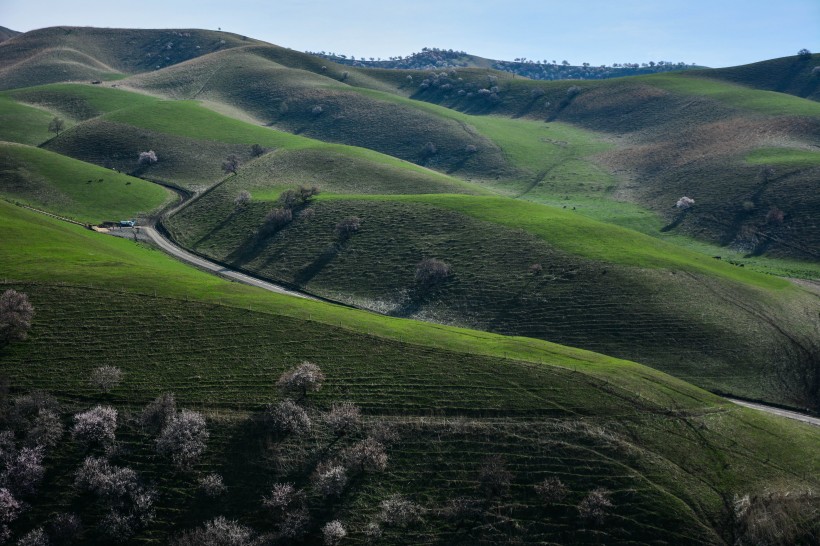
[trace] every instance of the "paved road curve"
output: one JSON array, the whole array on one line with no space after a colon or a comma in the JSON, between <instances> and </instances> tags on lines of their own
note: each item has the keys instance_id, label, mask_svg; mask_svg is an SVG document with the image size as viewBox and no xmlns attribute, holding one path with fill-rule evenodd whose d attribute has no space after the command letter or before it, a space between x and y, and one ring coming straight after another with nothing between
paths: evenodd
<instances>
[{"instance_id":1,"label":"paved road curve","mask_svg":"<svg viewBox=\"0 0 820 546\"><path fill-rule=\"evenodd\" d=\"M782 409L766 405L748 402L731 398L725 398L728 400L736 404L746 407L766 412L772 414L796 420L816 426L820 428L820 418L810 416L796 412Z\"/></svg>"},{"instance_id":2,"label":"paved road curve","mask_svg":"<svg viewBox=\"0 0 820 546\"><path fill-rule=\"evenodd\" d=\"M316 299L304 294L293 291L272 283L260 280L204 259L177 246L165 238L153 226L139 226L140 231L146 235L164 251L181 260L224 277L255 287L282 294L308 299Z\"/></svg>"}]
</instances>

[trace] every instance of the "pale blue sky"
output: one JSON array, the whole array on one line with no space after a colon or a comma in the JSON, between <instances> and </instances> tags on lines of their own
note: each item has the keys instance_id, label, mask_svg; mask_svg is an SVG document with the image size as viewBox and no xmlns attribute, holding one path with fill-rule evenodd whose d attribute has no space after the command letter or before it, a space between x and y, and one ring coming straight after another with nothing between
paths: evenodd
<instances>
[{"instance_id":1,"label":"pale blue sky","mask_svg":"<svg viewBox=\"0 0 820 546\"><path fill-rule=\"evenodd\" d=\"M820 52L820 0L526 0L425 0L391 2L383 0L317 0L310 2L291 0L83 0L0 0L0 26L25 31L47 26L66 25L142 28L220 28L298 50L329 51L350 55L384 57L409 54L425 46L458 49L486 57L509 60L518 57L599 64L656 60L693 62L715 67L736 65L793 54L803 47Z\"/></svg>"}]
</instances>

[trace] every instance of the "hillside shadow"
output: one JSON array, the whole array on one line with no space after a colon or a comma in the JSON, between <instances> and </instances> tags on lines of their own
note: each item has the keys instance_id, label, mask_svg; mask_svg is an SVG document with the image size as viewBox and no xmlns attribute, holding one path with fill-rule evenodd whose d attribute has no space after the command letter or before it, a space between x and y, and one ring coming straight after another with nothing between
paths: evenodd
<instances>
[{"instance_id":1,"label":"hillside shadow","mask_svg":"<svg viewBox=\"0 0 820 546\"><path fill-rule=\"evenodd\" d=\"M336 258L345 245L334 242L323 250L313 262L296 272L294 276L294 281L298 286L303 287L308 283L326 267L330 263Z\"/></svg>"}]
</instances>

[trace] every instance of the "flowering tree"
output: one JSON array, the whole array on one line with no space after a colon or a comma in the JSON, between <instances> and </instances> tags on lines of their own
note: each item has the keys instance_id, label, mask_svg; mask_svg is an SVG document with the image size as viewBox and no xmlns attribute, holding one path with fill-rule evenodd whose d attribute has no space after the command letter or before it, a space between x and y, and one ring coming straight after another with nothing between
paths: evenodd
<instances>
[{"instance_id":1,"label":"flowering tree","mask_svg":"<svg viewBox=\"0 0 820 546\"><path fill-rule=\"evenodd\" d=\"M176 546L251 546L258 543L252 530L234 520L228 520L222 515L208 522L202 527L186 532L177 539Z\"/></svg>"},{"instance_id":2,"label":"flowering tree","mask_svg":"<svg viewBox=\"0 0 820 546\"><path fill-rule=\"evenodd\" d=\"M320 465L313 477L313 482L316 488L323 496L330 497L339 497L343 493L348 481L346 469L342 466L338 465Z\"/></svg>"},{"instance_id":3,"label":"flowering tree","mask_svg":"<svg viewBox=\"0 0 820 546\"><path fill-rule=\"evenodd\" d=\"M322 530L324 544L328 546L336 546L347 536L347 532L342 523L338 520L334 520L327 523Z\"/></svg>"},{"instance_id":4,"label":"flowering tree","mask_svg":"<svg viewBox=\"0 0 820 546\"><path fill-rule=\"evenodd\" d=\"M597 488L592 491L579 503L578 508L579 516L590 523L597 525L602 525L611 508L614 506L610 499L611 492L603 488Z\"/></svg>"},{"instance_id":5,"label":"flowering tree","mask_svg":"<svg viewBox=\"0 0 820 546\"><path fill-rule=\"evenodd\" d=\"M386 525L396 527L406 527L420 520L422 511L420 507L399 494L395 494L380 503L380 510L379 519Z\"/></svg>"},{"instance_id":6,"label":"flowering tree","mask_svg":"<svg viewBox=\"0 0 820 546\"><path fill-rule=\"evenodd\" d=\"M683 210L691 208L695 204L695 200L686 196L682 196L676 203L676 207Z\"/></svg>"},{"instance_id":7,"label":"flowering tree","mask_svg":"<svg viewBox=\"0 0 820 546\"><path fill-rule=\"evenodd\" d=\"M344 402L339 404L334 404L325 419L327 423L335 435L342 436L358 429L361 424L361 416L359 407L352 403L348 402Z\"/></svg>"},{"instance_id":8,"label":"flowering tree","mask_svg":"<svg viewBox=\"0 0 820 546\"><path fill-rule=\"evenodd\" d=\"M269 420L275 432L282 435L291 434L304 434L310 431L311 425L311 421L306 411L291 400L284 400L268 407L267 414Z\"/></svg>"},{"instance_id":9,"label":"flowering tree","mask_svg":"<svg viewBox=\"0 0 820 546\"><path fill-rule=\"evenodd\" d=\"M96 368L92 373L89 382L92 386L106 393L110 392L110 390L118 386L122 378L122 372L120 368L107 365Z\"/></svg>"},{"instance_id":10,"label":"flowering tree","mask_svg":"<svg viewBox=\"0 0 820 546\"><path fill-rule=\"evenodd\" d=\"M209 497L214 498L223 494L228 489L224 484L222 476L216 473L211 473L199 479L198 484L200 491Z\"/></svg>"},{"instance_id":11,"label":"flowering tree","mask_svg":"<svg viewBox=\"0 0 820 546\"><path fill-rule=\"evenodd\" d=\"M3 455L1 463L4 468L0 476L0 485L4 486L17 495L24 495L33 493L45 474L45 469L42 463L44 455L43 447L24 447L18 451L13 449L5 449Z\"/></svg>"},{"instance_id":12,"label":"flowering tree","mask_svg":"<svg viewBox=\"0 0 820 546\"><path fill-rule=\"evenodd\" d=\"M8 289L0 295L0 348L12 341L20 341L26 339L34 314L34 309L29 300L27 295L12 289Z\"/></svg>"},{"instance_id":13,"label":"flowering tree","mask_svg":"<svg viewBox=\"0 0 820 546\"><path fill-rule=\"evenodd\" d=\"M72 430L72 436L77 440L85 444L94 444L106 446L114 442L115 438L115 432L117 425L117 410L108 406L97 406L92 409L79 413L74 416L74 426Z\"/></svg>"},{"instance_id":14,"label":"flowering tree","mask_svg":"<svg viewBox=\"0 0 820 546\"><path fill-rule=\"evenodd\" d=\"M325 377L318 365L308 361L303 361L299 366L282 374L277 382L277 386L286 393L298 393L301 399L305 398L308 392L318 392L321 388L324 381Z\"/></svg>"},{"instance_id":15,"label":"flowering tree","mask_svg":"<svg viewBox=\"0 0 820 546\"><path fill-rule=\"evenodd\" d=\"M242 208L248 205L251 201L252 197L249 191L245 190L241 190L237 196L234 200L234 203L237 208Z\"/></svg>"},{"instance_id":16,"label":"flowering tree","mask_svg":"<svg viewBox=\"0 0 820 546\"><path fill-rule=\"evenodd\" d=\"M549 477L534 486L536 493L545 505L551 505L561 501L565 498L568 492L567 486L557 477Z\"/></svg>"},{"instance_id":17,"label":"flowering tree","mask_svg":"<svg viewBox=\"0 0 820 546\"><path fill-rule=\"evenodd\" d=\"M198 459L205 450L209 434L204 417L200 413L189 410L183 410L171 418L162 430L157 440L157 450L159 454L169 456L177 467L184 469L190 468Z\"/></svg>"},{"instance_id":18,"label":"flowering tree","mask_svg":"<svg viewBox=\"0 0 820 546\"><path fill-rule=\"evenodd\" d=\"M138 156L138 164L141 166L149 166L157 163L158 159L157 154L152 150L140 152Z\"/></svg>"},{"instance_id":19,"label":"flowering tree","mask_svg":"<svg viewBox=\"0 0 820 546\"><path fill-rule=\"evenodd\" d=\"M173 393L164 393L148 404L144 409L140 418L140 423L154 433L159 432L177 412L175 398Z\"/></svg>"}]
</instances>

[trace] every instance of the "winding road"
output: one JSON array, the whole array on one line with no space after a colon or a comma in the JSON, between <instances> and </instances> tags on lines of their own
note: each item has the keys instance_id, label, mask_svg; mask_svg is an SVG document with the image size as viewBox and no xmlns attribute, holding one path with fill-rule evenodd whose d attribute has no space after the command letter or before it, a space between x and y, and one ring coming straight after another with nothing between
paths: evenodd
<instances>
[{"instance_id":1,"label":"winding road","mask_svg":"<svg viewBox=\"0 0 820 546\"><path fill-rule=\"evenodd\" d=\"M317 301L318 300L303 293L290 290L278 285L265 281L256 278L225 267L200 257L176 245L161 235L154 226L140 226L140 231L144 234L160 248L167 253L185 262L223 277L266 290L273 292Z\"/></svg>"},{"instance_id":2,"label":"winding road","mask_svg":"<svg viewBox=\"0 0 820 546\"><path fill-rule=\"evenodd\" d=\"M814 417L804 414L775 407L726 397L724 398L738 405L757 410L766 412L774 415L800 421L815 426L820 427L820 418Z\"/></svg>"}]
</instances>

